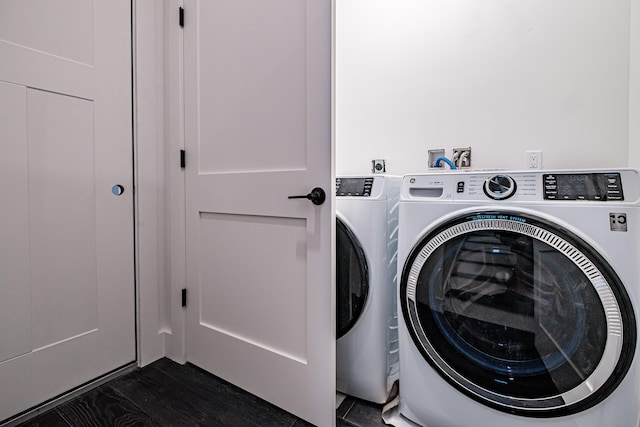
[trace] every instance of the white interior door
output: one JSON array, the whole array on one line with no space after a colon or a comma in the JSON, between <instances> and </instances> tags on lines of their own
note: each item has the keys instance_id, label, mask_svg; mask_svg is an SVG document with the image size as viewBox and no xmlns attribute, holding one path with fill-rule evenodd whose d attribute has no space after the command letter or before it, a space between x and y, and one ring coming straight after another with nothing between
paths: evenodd
<instances>
[{"instance_id":1,"label":"white interior door","mask_svg":"<svg viewBox=\"0 0 640 427\"><path fill-rule=\"evenodd\" d=\"M334 233L331 118L331 0L189 0L185 2L184 48L187 227L187 360L315 424L327 427L335 422L335 336L332 239ZM315 186L325 189L327 201L318 206L305 199L288 199L289 195L308 194Z\"/></svg>"},{"instance_id":2,"label":"white interior door","mask_svg":"<svg viewBox=\"0 0 640 427\"><path fill-rule=\"evenodd\" d=\"M131 13L129 0L2 0L0 7L0 421L135 360L132 187L131 90ZM112 186L120 184L125 190L121 196L112 195Z\"/></svg>"}]
</instances>

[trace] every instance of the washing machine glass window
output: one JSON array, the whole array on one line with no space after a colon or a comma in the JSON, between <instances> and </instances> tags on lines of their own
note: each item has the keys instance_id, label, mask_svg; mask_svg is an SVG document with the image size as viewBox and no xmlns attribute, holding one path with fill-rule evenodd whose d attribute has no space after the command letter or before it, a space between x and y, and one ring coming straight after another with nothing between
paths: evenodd
<instances>
[{"instance_id":1,"label":"washing machine glass window","mask_svg":"<svg viewBox=\"0 0 640 427\"><path fill-rule=\"evenodd\" d=\"M490 406L510 412L533 416L550 416L581 411L604 399L622 379L632 360L636 337L635 320L628 295L616 274L597 253L578 237L543 220L514 212L480 212L450 220L424 237L412 251L404 270L401 287L402 310L414 342L427 361L446 379L468 395Z\"/></svg>"},{"instance_id":2,"label":"washing machine glass window","mask_svg":"<svg viewBox=\"0 0 640 427\"><path fill-rule=\"evenodd\" d=\"M336 237L336 285L337 303L336 314L337 318L336 325L337 338L344 336L354 325L364 309L369 291L369 282L368 267L362 247L355 235L343 221L337 218Z\"/></svg>"}]
</instances>

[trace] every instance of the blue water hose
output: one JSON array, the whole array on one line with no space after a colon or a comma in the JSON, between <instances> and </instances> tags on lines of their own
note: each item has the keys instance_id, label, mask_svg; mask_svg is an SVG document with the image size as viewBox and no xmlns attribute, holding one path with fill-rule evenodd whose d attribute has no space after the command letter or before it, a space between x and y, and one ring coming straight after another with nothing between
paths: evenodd
<instances>
[{"instance_id":1,"label":"blue water hose","mask_svg":"<svg viewBox=\"0 0 640 427\"><path fill-rule=\"evenodd\" d=\"M445 157L441 156L437 158L433 164L433 167L440 167L440 163L443 162L449 165L451 169L452 170L456 170L457 168L453 162L449 159Z\"/></svg>"}]
</instances>

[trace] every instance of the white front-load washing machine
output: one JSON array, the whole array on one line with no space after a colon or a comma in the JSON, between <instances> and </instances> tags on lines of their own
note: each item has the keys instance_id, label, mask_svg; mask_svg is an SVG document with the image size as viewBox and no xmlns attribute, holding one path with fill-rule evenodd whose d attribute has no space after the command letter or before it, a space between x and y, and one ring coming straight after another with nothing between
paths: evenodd
<instances>
[{"instance_id":1,"label":"white front-load washing machine","mask_svg":"<svg viewBox=\"0 0 640 427\"><path fill-rule=\"evenodd\" d=\"M398 205L400 178L386 175L373 175L364 177L340 177L336 179L336 311L337 315L336 370L336 387L338 391L358 398L381 404L386 401L394 381L398 378L398 352L396 296Z\"/></svg>"},{"instance_id":2,"label":"white front-load washing machine","mask_svg":"<svg viewBox=\"0 0 640 427\"><path fill-rule=\"evenodd\" d=\"M563 427L640 426L640 367L637 338L640 296L640 180L637 170L597 170L439 173L403 176L399 215L399 247L400 411L403 416L426 427L523 427L546 426Z\"/></svg>"}]
</instances>

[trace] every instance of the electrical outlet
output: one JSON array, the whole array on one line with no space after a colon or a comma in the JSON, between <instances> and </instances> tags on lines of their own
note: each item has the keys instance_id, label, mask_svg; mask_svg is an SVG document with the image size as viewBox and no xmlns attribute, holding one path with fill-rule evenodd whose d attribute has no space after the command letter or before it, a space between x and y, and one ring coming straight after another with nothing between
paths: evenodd
<instances>
[{"instance_id":1,"label":"electrical outlet","mask_svg":"<svg viewBox=\"0 0 640 427\"><path fill-rule=\"evenodd\" d=\"M471 168L471 147L467 147L465 148L454 148L453 150L452 159L451 159L457 168Z\"/></svg>"},{"instance_id":2,"label":"electrical outlet","mask_svg":"<svg viewBox=\"0 0 640 427\"><path fill-rule=\"evenodd\" d=\"M542 151L540 150L529 150L531 151L526 151L526 155L527 167L529 169L541 169L542 167Z\"/></svg>"}]
</instances>

